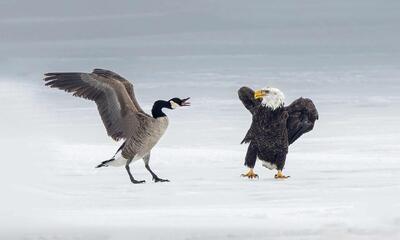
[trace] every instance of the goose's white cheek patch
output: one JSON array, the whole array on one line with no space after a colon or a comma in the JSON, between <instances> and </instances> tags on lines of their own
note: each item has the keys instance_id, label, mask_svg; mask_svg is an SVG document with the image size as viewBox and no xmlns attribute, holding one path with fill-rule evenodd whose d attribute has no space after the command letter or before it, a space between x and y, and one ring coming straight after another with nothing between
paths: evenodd
<instances>
[{"instance_id":1,"label":"goose's white cheek patch","mask_svg":"<svg viewBox=\"0 0 400 240\"><path fill-rule=\"evenodd\" d=\"M181 106L173 101L170 101L171 107L173 109L180 107Z\"/></svg>"}]
</instances>

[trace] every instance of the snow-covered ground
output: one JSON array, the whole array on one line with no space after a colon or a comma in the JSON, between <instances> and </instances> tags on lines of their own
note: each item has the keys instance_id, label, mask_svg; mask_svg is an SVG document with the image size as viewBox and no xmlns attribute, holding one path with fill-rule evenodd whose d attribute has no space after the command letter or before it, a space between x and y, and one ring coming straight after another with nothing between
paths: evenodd
<instances>
[{"instance_id":1,"label":"snow-covered ground","mask_svg":"<svg viewBox=\"0 0 400 240\"><path fill-rule=\"evenodd\" d=\"M255 239L275 237L286 239L335 239L339 238L366 239L396 238L400 236L400 169L398 160L400 139L399 85L396 78L400 71L392 68L348 70L344 69L320 71L280 70L271 71L266 69L230 70L231 74L211 72L169 72L148 74L150 79L135 79L136 91L142 105L148 110L157 98L192 96L192 107L169 112L170 127L153 152L151 162L155 171L162 177L169 178L171 183L153 184L141 161L133 164L134 176L147 181L144 185L131 185L124 168L93 168L101 161L110 157L119 145L107 137L93 104L56 90L44 88L39 78L28 81L1 81L2 112L8 112L1 120L3 149L2 186L6 191L2 198L1 214L2 235L8 238L12 236L27 239L207 239ZM253 87L272 85L279 87L286 93L288 102L300 96L312 97L320 111L320 120L316 123L315 130L305 135L291 147L286 166L286 172L292 178L281 182L272 178L274 173L257 165L258 180L243 179L239 176L246 171L242 161L247 147L239 144L251 121L249 113L243 108L236 95L237 88L245 84Z\"/></svg>"},{"instance_id":2,"label":"snow-covered ground","mask_svg":"<svg viewBox=\"0 0 400 240\"><path fill-rule=\"evenodd\" d=\"M0 239L194 239L400 239L400 109L400 62L399 1L352 0L322 1L242 1L227 0L217 1L120 1L112 4L106 0L56 2L51 0L25 1L0 1L0 140L1 152L0 183ZM191 96L192 107L167 112L171 122L167 132L153 151L150 164L159 177L171 179L170 183L153 183L141 160L131 165L135 178L147 180L142 186L131 184L124 168L94 168L98 163L111 157L120 144L107 137L94 103L73 97L66 93L43 86L42 73L52 71L90 71L95 67L109 68L134 82L136 94L143 108L148 112L155 100ZM256 166L260 179L250 180L239 177L246 169L243 164L247 146L239 144L250 125L250 115L237 98L237 89L244 85L255 88L268 85L278 87L286 94L286 104L301 96L313 99L321 115L313 131L305 135L290 147L285 173L292 177L284 181L274 180L272 171Z\"/></svg>"}]
</instances>

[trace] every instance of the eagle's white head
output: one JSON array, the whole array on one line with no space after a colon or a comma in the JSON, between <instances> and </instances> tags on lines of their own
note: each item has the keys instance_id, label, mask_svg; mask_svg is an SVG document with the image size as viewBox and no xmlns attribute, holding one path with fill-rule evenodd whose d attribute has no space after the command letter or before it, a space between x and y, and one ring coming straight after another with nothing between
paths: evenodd
<instances>
[{"instance_id":1,"label":"eagle's white head","mask_svg":"<svg viewBox=\"0 0 400 240\"><path fill-rule=\"evenodd\" d=\"M259 90L256 90L254 94L255 99L262 99L262 105L271 109L274 110L284 105L284 95L279 89L271 87L266 87Z\"/></svg>"}]
</instances>

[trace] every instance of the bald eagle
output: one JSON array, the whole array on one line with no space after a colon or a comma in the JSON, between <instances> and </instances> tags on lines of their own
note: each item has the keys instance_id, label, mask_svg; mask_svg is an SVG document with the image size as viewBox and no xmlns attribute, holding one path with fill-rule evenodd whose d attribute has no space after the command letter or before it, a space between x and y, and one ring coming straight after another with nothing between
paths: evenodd
<instances>
[{"instance_id":1,"label":"bald eagle","mask_svg":"<svg viewBox=\"0 0 400 240\"><path fill-rule=\"evenodd\" d=\"M277 88L268 87L255 91L247 87L243 87L238 90L239 98L252 115L252 124L245 137L241 143L249 143L245 159L245 165L250 169L247 173L241 175L249 178L256 178L259 176L253 172L257 157L261 161L263 166L271 170L275 169L278 171L274 178L287 178L290 176L285 176L282 171L284 167L288 150L288 146L298 139L301 135L312 130L315 122L318 118L318 113L312 101L306 98L300 98L296 100L288 106L284 107L284 94Z\"/></svg>"}]
</instances>

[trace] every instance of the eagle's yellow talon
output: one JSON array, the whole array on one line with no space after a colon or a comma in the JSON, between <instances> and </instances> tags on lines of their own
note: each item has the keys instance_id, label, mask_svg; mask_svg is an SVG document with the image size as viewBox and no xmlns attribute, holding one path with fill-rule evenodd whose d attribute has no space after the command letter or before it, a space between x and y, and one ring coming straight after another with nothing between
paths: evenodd
<instances>
[{"instance_id":1,"label":"eagle's yellow talon","mask_svg":"<svg viewBox=\"0 0 400 240\"><path fill-rule=\"evenodd\" d=\"M254 173L253 169L251 169L245 174L241 174L242 177L248 177L249 179L253 179L258 178L258 175Z\"/></svg>"},{"instance_id":2,"label":"eagle's yellow talon","mask_svg":"<svg viewBox=\"0 0 400 240\"><path fill-rule=\"evenodd\" d=\"M274 177L276 178L274 179L286 179L290 177L291 176L287 176L283 175L282 171L280 170L279 169L277 175L276 173Z\"/></svg>"}]
</instances>

